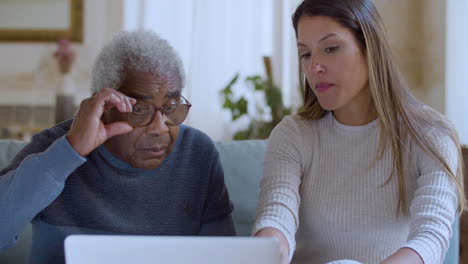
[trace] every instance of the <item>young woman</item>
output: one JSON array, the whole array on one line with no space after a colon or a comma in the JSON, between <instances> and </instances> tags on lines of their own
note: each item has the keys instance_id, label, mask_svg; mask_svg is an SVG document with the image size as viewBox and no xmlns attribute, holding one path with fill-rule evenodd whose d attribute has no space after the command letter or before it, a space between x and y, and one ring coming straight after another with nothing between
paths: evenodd
<instances>
[{"instance_id":1,"label":"young woman","mask_svg":"<svg viewBox=\"0 0 468 264\"><path fill-rule=\"evenodd\" d=\"M371 0L305 0L298 7L293 16L300 66L300 79L303 83L304 103L302 110L297 116L287 117L275 128L270 137L266 154L256 221L253 232L257 236L270 236L279 238L283 263L322 263L343 259L366 263L441 263L448 248L452 225L457 212L465 209L460 148L455 130L445 117L416 100L405 83L391 55L380 16Z\"/></svg>"}]
</instances>

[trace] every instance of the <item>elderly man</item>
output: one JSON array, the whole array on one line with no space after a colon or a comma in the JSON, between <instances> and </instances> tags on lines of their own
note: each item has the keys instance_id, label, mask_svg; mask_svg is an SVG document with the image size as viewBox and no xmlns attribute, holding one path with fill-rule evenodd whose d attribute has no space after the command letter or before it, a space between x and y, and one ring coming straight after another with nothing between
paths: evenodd
<instances>
[{"instance_id":1,"label":"elderly man","mask_svg":"<svg viewBox=\"0 0 468 264\"><path fill-rule=\"evenodd\" d=\"M191 105L181 94L184 78L181 60L169 43L154 33L147 31L121 32L100 52L93 69L93 95L82 102L75 119L63 122L34 136L32 140L0 174L0 252L13 244L28 222L32 222L34 235L30 263L64 263L63 242L66 236L72 234L127 234L150 235L235 235L231 214L232 210L218 154L212 141L202 132L181 124L185 120Z\"/></svg>"}]
</instances>

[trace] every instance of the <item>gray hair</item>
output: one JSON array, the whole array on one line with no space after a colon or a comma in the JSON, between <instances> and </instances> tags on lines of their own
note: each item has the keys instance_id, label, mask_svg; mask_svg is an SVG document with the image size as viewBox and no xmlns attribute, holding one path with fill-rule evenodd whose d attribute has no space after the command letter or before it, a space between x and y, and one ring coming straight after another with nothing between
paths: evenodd
<instances>
[{"instance_id":1,"label":"gray hair","mask_svg":"<svg viewBox=\"0 0 468 264\"><path fill-rule=\"evenodd\" d=\"M131 32L127 31L123 31L119 33L102 49L95 62L93 67L92 78L92 92L95 93L100 91L105 88L112 88L118 90L126 77L125 69L152 73L156 76L164 78L173 78L176 76L179 80L182 88L185 84L185 76L181 59L177 53L171 45L157 34L151 31L141 30Z\"/></svg>"}]
</instances>

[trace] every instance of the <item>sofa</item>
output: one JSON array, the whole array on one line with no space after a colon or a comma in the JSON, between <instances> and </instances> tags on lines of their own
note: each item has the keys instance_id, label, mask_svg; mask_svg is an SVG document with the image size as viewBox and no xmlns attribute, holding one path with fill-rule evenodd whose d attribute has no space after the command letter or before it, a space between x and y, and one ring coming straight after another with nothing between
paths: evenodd
<instances>
[{"instance_id":1,"label":"sofa","mask_svg":"<svg viewBox=\"0 0 468 264\"><path fill-rule=\"evenodd\" d=\"M258 198L259 188L259 184L262 173L262 166L266 145L266 141L262 140L246 140L244 141L235 141L217 142L216 145L219 151L222 164L225 174L225 179L228 190L235 209L233 213L233 216L237 232L239 236L249 236L255 216L255 210ZM0 252L0 263L9 263L13 264L26 262L29 249L31 245L31 226L28 225L16 245L4 252ZM9 140L0 140L0 169L6 166L14 156L26 143L25 141ZM444 264L458 264L459 254L459 225L458 218L453 227L454 233L450 242L450 247L445 259Z\"/></svg>"}]
</instances>

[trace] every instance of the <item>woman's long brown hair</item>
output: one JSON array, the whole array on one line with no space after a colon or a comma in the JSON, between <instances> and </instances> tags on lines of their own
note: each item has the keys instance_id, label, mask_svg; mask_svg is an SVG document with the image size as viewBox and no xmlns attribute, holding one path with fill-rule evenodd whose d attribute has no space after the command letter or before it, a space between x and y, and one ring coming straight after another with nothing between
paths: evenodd
<instances>
[{"instance_id":1,"label":"woman's long brown hair","mask_svg":"<svg viewBox=\"0 0 468 264\"><path fill-rule=\"evenodd\" d=\"M409 137L432 158L437 161L450 178L456 184L459 200L458 208L460 212L466 209L466 203L463 182L463 166L461 150L457 134L452 124L442 115L421 103L414 97L394 61L385 34L383 23L379 13L371 0L305 0L297 8L292 19L297 38L297 29L299 21L303 16L325 16L333 18L341 25L349 29L359 44L363 53L366 54L369 73L369 85L373 102L381 127L378 159L382 158L386 148L390 145L393 158L393 171L387 183L396 175L398 182L399 199L397 209L405 215L409 215L408 199L406 191L403 154L405 150L405 140ZM424 131L433 127L442 131L450 136L458 149L458 165L456 171L452 171L439 149L433 143ZM310 86L306 80L299 62L299 78L303 94L303 107L299 114L304 119L313 120L322 118L327 112L320 105Z\"/></svg>"}]
</instances>

